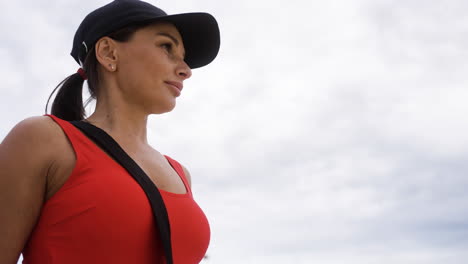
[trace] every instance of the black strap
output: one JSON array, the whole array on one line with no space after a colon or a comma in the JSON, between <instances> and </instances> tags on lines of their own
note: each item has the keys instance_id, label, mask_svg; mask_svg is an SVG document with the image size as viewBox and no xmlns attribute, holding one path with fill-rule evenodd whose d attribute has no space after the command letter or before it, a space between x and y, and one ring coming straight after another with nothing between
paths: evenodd
<instances>
[{"instance_id":1,"label":"black strap","mask_svg":"<svg viewBox=\"0 0 468 264\"><path fill-rule=\"evenodd\" d=\"M91 124L81 121L71 121L71 123L78 128L119 163L123 167L127 170L143 189L149 199L161 238L167 262L167 264L173 264L171 241L170 226L167 210L159 190L142 169L138 165L134 160L130 158L114 139L103 130Z\"/></svg>"}]
</instances>

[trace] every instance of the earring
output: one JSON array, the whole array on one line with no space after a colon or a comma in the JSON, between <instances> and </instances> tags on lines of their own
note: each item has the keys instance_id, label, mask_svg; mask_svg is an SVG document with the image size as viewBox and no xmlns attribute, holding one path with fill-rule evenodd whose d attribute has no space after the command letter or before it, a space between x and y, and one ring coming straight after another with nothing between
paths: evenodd
<instances>
[{"instance_id":1,"label":"earring","mask_svg":"<svg viewBox=\"0 0 468 264\"><path fill-rule=\"evenodd\" d=\"M110 64L109 63L109 67L110 67L113 72L114 70L114 65Z\"/></svg>"}]
</instances>

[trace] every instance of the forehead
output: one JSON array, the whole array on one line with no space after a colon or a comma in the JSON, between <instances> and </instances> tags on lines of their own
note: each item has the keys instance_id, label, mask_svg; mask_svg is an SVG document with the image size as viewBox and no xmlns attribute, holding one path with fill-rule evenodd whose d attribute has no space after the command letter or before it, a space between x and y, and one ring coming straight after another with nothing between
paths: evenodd
<instances>
[{"instance_id":1,"label":"forehead","mask_svg":"<svg viewBox=\"0 0 468 264\"><path fill-rule=\"evenodd\" d=\"M142 45L146 45L154 43L154 41L159 39L163 40L164 39L173 41L177 50L185 57L185 47L181 36L177 28L173 24L165 22L158 22L146 26L136 31L128 42L120 43L124 46L133 46L138 49Z\"/></svg>"},{"instance_id":2,"label":"forehead","mask_svg":"<svg viewBox=\"0 0 468 264\"><path fill-rule=\"evenodd\" d=\"M148 31L153 34L157 35L157 33L164 33L169 34L175 38L180 42L182 41L182 38L178 30L173 24L166 22L156 22L145 27L145 30Z\"/></svg>"}]
</instances>

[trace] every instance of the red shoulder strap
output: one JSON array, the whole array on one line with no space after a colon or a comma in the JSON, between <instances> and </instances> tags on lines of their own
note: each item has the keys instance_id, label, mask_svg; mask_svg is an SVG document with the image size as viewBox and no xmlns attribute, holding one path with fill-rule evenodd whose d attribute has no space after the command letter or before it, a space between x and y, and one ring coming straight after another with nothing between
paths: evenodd
<instances>
[{"instance_id":1,"label":"red shoulder strap","mask_svg":"<svg viewBox=\"0 0 468 264\"><path fill-rule=\"evenodd\" d=\"M178 174L182 180L186 188L190 194L191 196L192 194L191 189L187 179L183 168L181 164L175 160L170 157L166 155L164 155L169 162L170 164Z\"/></svg>"},{"instance_id":2,"label":"red shoulder strap","mask_svg":"<svg viewBox=\"0 0 468 264\"><path fill-rule=\"evenodd\" d=\"M70 123L53 115L47 114L43 116L49 116L60 128L61 128L65 135L68 139L75 153L77 160L77 164L80 157L81 153L80 149L85 145L87 144L82 143L87 141L80 140L86 137L76 128Z\"/></svg>"}]
</instances>

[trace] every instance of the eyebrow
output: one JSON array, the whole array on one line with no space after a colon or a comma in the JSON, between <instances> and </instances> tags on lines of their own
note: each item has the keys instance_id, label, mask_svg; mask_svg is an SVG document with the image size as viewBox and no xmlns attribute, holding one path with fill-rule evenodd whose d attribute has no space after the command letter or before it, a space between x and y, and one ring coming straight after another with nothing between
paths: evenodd
<instances>
[{"instance_id":1,"label":"eyebrow","mask_svg":"<svg viewBox=\"0 0 468 264\"><path fill-rule=\"evenodd\" d=\"M168 33L160 32L159 32L155 35L165 36L169 38L174 41L177 46L179 46L179 42L175 37Z\"/></svg>"},{"instance_id":2,"label":"eyebrow","mask_svg":"<svg viewBox=\"0 0 468 264\"><path fill-rule=\"evenodd\" d=\"M179 46L179 42L177 38L176 38L172 35L168 33L163 32L159 32L155 34L159 36L164 36L169 38L177 45L175 46ZM185 58L185 51L183 55Z\"/></svg>"}]
</instances>

